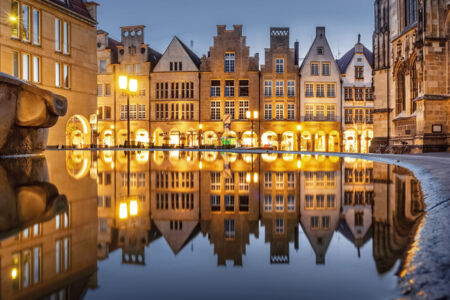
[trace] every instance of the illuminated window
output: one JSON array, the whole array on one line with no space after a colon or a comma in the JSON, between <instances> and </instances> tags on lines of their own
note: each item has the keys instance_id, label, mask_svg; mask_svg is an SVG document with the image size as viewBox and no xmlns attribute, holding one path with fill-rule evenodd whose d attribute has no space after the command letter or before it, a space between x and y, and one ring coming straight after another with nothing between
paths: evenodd
<instances>
[{"instance_id":1,"label":"illuminated window","mask_svg":"<svg viewBox=\"0 0 450 300\"><path fill-rule=\"evenodd\" d=\"M249 101L245 100L243 101L239 101L239 120L246 120L246 113L249 109Z\"/></svg>"},{"instance_id":2,"label":"illuminated window","mask_svg":"<svg viewBox=\"0 0 450 300\"><path fill-rule=\"evenodd\" d=\"M316 108L316 119L319 120L323 120L325 119L325 115L324 112L325 106L323 105L317 105Z\"/></svg>"},{"instance_id":3,"label":"illuminated window","mask_svg":"<svg viewBox=\"0 0 450 300\"><path fill-rule=\"evenodd\" d=\"M284 105L282 104L276 104L276 120L283 120L284 118Z\"/></svg>"},{"instance_id":4,"label":"illuminated window","mask_svg":"<svg viewBox=\"0 0 450 300\"><path fill-rule=\"evenodd\" d=\"M137 118L137 105L135 104L131 104L129 107L129 114L130 120L136 120Z\"/></svg>"},{"instance_id":5,"label":"illuminated window","mask_svg":"<svg viewBox=\"0 0 450 300\"><path fill-rule=\"evenodd\" d=\"M221 187L220 173L218 172L211 172L210 175L210 190L213 191L220 191Z\"/></svg>"},{"instance_id":6,"label":"illuminated window","mask_svg":"<svg viewBox=\"0 0 450 300\"><path fill-rule=\"evenodd\" d=\"M123 120L127 120L127 116L128 112L127 114L128 108L127 110L127 105L120 105L120 119Z\"/></svg>"},{"instance_id":7,"label":"illuminated window","mask_svg":"<svg viewBox=\"0 0 450 300\"><path fill-rule=\"evenodd\" d=\"M312 104L308 104L306 105L305 106L305 121L308 121L313 120L314 106Z\"/></svg>"},{"instance_id":8,"label":"illuminated window","mask_svg":"<svg viewBox=\"0 0 450 300\"><path fill-rule=\"evenodd\" d=\"M239 172L239 191L248 191L249 189L249 185L246 179L246 173L244 172Z\"/></svg>"},{"instance_id":9,"label":"illuminated window","mask_svg":"<svg viewBox=\"0 0 450 300\"><path fill-rule=\"evenodd\" d=\"M219 120L221 119L220 112L221 108L221 104L220 101L211 101L210 104L210 116L211 120Z\"/></svg>"},{"instance_id":10,"label":"illuminated window","mask_svg":"<svg viewBox=\"0 0 450 300\"><path fill-rule=\"evenodd\" d=\"M326 119L330 121L334 121L336 117L336 109L335 105L327 105L327 117Z\"/></svg>"},{"instance_id":11,"label":"illuminated window","mask_svg":"<svg viewBox=\"0 0 450 300\"><path fill-rule=\"evenodd\" d=\"M225 114L226 114L230 115L232 120L236 119L235 118L235 102L233 101L225 101Z\"/></svg>"},{"instance_id":12,"label":"illuminated window","mask_svg":"<svg viewBox=\"0 0 450 300\"><path fill-rule=\"evenodd\" d=\"M33 82L38 83L40 83L40 57L34 56L33 57Z\"/></svg>"},{"instance_id":13,"label":"illuminated window","mask_svg":"<svg viewBox=\"0 0 450 300\"><path fill-rule=\"evenodd\" d=\"M232 173L231 172L231 176L227 177L225 177L225 190L228 191L233 191L235 188L235 183L234 176L236 174Z\"/></svg>"},{"instance_id":14,"label":"illuminated window","mask_svg":"<svg viewBox=\"0 0 450 300\"><path fill-rule=\"evenodd\" d=\"M272 173L270 172L265 172L264 175L264 188L269 189L273 188L272 187Z\"/></svg>"},{"instance_id":15,"label":"illuminated window","mask_svg":"<svg viewBox=\"0 0 450 300\"><path fill-rule=\"evenodd\" d=\"M144 104L139 104L138 107L138 119L141 120L145 120L146 116L146 109Z\"/></svg>"},{"instance_id":16,"label":"illuminated window","mask_svg":"<svg viewBox=\"0 0 450 300\"><path fill-rule=\"evenodd\" d=\"M21 6L22 8L22 17L20 21L21 21L22 36L22 40L26 41L30 41L30 26L31 28L30 19L30 7L27 5L22 4Z\"/></svg>"},{"instance_id":17,"label":"illuminated window","mask_svg":"<svg viewBox=\"0 0 450 300\"><path fill-rule=\"evenodd\" d=\"M276 172L276 181L275 179L276 185L276 189L284 189L284 173L282 172Z\"/></svg>"},{"instance_id":18,"label":"illuminated window","mask_svg":"<svg viewBox=\"0 0 450 300\"><path fill-rule=\"evenodd\" d=\"M19 19L20 21L19 14L19 3L16 1L12 1L11 4L11 12L10 16L11 26L11 36L18 39L19 37Z\"/></svg>"}]
</instances>

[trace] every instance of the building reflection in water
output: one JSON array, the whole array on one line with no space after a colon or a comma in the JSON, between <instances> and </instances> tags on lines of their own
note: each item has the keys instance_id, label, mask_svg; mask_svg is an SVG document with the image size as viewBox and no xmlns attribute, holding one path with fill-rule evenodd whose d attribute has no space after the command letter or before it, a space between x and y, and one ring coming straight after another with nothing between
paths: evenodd
<instances>
[{"instance_id":1,"label":"building reflection in water","mask_svg":"<svg viewBox=\"0 0 450 300\"><path fill-rule=\"evenodd\" d=\"M402 168L368 161L321 156L268 154L260 155L206 152L122 152L108 151L94 152L75 151L47 153L44 157L0 161L0 192L6 201L0 202L0 229L1 299L18 299L33 296L54 299L77 298L88 288L97 288L96 272L97 260L106 260L113 251L120 250L123 264L141 266L152 263L146 249L153 241L163 238L175 256L196 238L206 238L212 246L211 251L217 258L217 265L242 266L251 235L258 239L261 229L264 233L264 242L270 245L268 264L289 264L291 259L290 249L303 252L307 245L299 246L299 235L304 233L315 255L315 264L326 264L326 255L332 240L337 235L342 235L355 246L355 257L360 256L360 248L372 241L372 251L378 272L382 274L392 269L398 259L403 264L424 209L419 183L410 172Z\"/></svg>"}]
</instances>

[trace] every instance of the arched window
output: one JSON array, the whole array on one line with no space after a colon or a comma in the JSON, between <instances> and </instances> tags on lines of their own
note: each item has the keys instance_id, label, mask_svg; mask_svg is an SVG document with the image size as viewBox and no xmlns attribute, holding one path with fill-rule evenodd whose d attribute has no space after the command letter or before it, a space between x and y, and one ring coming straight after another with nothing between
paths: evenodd
<instances>
[{"instance_id":1,"label":"arched window","mask_svg":"<svg viewBox=\"0 0 450 300\"><path fill-rule=\"evenodd\" d=\"M417 75L416 64L415 61L412 65L410 73L410 81L411 95L410 99L411 103L411 113L414 113L416 110L416 102L413 100L416 99L418 96L419 89L418 86L418 80Z\"/></svg>"},{"instance_id":2,"label":"arched window","mask_svg":"<svg viewBox=\"0 0 450 300\"><path fill-rule=\"evenodd\" d=\"M402 65L398 70L397 72L396 79L396 114L400 114L401 112L405 110L405 78L404 69Z\"/></svg>"}]
</instances>

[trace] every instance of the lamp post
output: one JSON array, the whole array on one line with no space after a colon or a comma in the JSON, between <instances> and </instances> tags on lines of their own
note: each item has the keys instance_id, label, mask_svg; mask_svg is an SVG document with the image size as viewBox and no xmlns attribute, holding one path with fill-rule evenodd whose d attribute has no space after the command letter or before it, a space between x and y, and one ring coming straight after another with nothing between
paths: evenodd
<instances>
[{"instance_id":1,"label":"lamp post","mask_svg":"<svg viewBox=\"0 0 450 300\"><path fill-rule=\"evenodd\" d=\"M127 99L127 145L129 148L131 143L130 128L130 95L131 93L135 93L137 90L138 84L136 79L129 79L129 81L127 76L119 76L119 88L121 91L126 93Z\"/></svg>"},{"instance_id":2,"label":"lamp post","mask_svg":"<svg viewBox=\"0 0 450 300\"><path fill-rule=\"evenodd\" d=\"M299 123L299 125L297 125L297 139L298 147L298 151L301 151L301 133L302 127Z\"/></svg>"},{"instance_id":3,"label":"lamp post","mask_svg":"<svg viewBox=\"0 0 450 300\"><path fill-rule=\"evenodd\" d=\"M251 111L247 110L246 113L246 118L250 120L251 120L251 146L253 149L254 145L254 136L253 125L253 121L258 119L258 111L253 111L253 114Z\"/></svg>"}]
</instances>

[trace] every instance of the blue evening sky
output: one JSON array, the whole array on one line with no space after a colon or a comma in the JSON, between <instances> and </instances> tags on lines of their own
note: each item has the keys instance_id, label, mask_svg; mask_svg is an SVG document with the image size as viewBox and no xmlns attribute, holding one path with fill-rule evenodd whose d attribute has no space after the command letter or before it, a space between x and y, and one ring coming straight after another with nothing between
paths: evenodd
<instances>
[{"instance_id":1,"label":"blue evening sky","mask_svg":"<svg viewBox=\"0 0 450 300\"><path fill-rule=\"evenodd\" d=\"M95 0L99 3L98 14L99 28L109 32L111 37L120 40L120 26L139 25L145 25L145 40L152 48L163 53L174 35L178 36L186 45L190 46L190 40L194 41L194 51L199 56L206 54L210 46L212 46L217 24L223 24L231 28L233 24L243 24L243 33L247 38L251 55L259 51L262 65L264 56L264 48L269 47L269 27L283 26L290 27L291 47L296 39L300 42L300 58L304 57L314 38L316 26L325 26L327 38L333 51L335 57L344 55L356 42L358 33L361 33L361 39L367 48L372 49L373 13L373 0L226 0Z\"/></svg>"}]
</instances>

